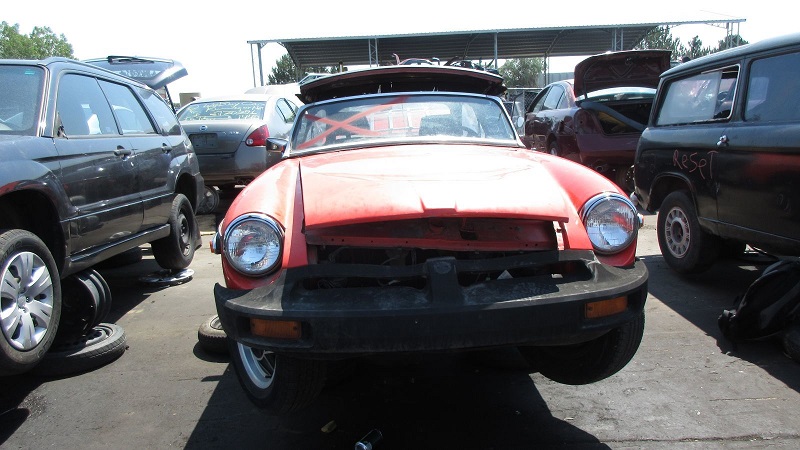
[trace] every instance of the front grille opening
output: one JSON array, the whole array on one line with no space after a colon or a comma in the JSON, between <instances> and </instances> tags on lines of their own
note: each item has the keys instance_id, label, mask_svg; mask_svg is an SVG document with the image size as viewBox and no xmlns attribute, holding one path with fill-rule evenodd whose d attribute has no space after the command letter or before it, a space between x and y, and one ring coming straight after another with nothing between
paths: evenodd
<instances>
[{"instance_id":1,"label":"front grille opening","mask_svg":"<svg viewBox=\"0 0 800 450\"><path fill-rule=\"evenodd\" d=\"M592 275L586 265L579 261L556 262L535 264L531 263L519 263L514 267L505 267L501 264L492 263L502 258L512 257L511 260L518 261L515 257L536 252L459 252L398 248L366 248L324 246L315 248L319 264L385 266L398 268L398 271L386 271L400 273L405 266L417 266L432 258L448 258L467 263L460 264L457 277L460 286L467 287L482 283L494 282L509 279L528 279L565 280L590 279ZM418 289L426 289L429 280L423 270L411 276L365 276L359 273L359 268L354 268L352 276L326 277L316 277L305 279L302 284L306 290L376 287L386 288L399 287Z\"/></svg>"}]
</instances>

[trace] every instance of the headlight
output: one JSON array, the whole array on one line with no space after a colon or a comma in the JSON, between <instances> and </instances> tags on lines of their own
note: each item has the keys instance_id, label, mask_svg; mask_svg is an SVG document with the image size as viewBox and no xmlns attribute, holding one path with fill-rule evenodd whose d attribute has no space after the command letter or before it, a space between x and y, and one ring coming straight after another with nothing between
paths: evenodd
<instances>
[{"instance_id":1,"label":"headlight","mask_svg":"<svg viewBox=\"0 0 800 450\"><path fill-rule=\"evenodd\" d=\"M259 214L248 214L236 218L226 230L223 242L223 253L228 262L240 273L251 276L263 275L276 269L280 265L283 243L283 233L281 228L274 220L267 216Z\"/></svg>"},{"instance_id":2,"label":"headlight","mask_svg":"<svg viewBox=\"0 0 800 450\"><path fill-rule=\"evenodd\" d=\"M628 199L621 195L613 193L604 193L596 196L589 200L581 210L580 215L595 251L602 254L610 254L619 252L629 246L636 237L640 223L636 209Z\"/></svg>"}]
</instances>

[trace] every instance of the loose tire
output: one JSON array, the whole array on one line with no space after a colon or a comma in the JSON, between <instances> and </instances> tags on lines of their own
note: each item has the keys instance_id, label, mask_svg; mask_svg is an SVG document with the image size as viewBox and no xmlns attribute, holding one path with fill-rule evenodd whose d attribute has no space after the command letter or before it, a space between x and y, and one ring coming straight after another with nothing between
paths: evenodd
<instances>
[{"instance_id":1,"label":"loose tire","mask_svg":"<svg viewBox=\"0 0 800 450\"><path fill-rule=\"evenodd\" d=\"M198 341L201 347L206 351L210 353L221 354L228 354L228 340L227 335L222 326L218 315L215 314L204 321L200 326L198 330Z\"/></svg>"},{"instance_id":2,"label":"loose tire","mask_svg":"<svg viewBox=\"0 0 800 450\"><path fill-rule=\"evenodd\" d=\"M715 262L719 254L719 239L701 229L699 223L695 207L687 191L676 191L669 194L663 201L658 213L657 224L658 240L662 255L669 266L678 273L687 274L693 274L705 271Z\"/></svg>"},{"instance_id":3,"label":"loose tire","mask_svg":"<svg viewBox=\"0 0 800 450\"><path fill-rule=\"evenodd\" d=\"M636 319L611 331L600 337L585 343L563 346L533 347L520 347L520 352L527 361L530 366L535 368L544 376L556 382L571 385L580 385L593 383L611 376L618 372L629 363L638 349L642 339L644 328L644 313L642 312Z\"/></svg>"},{"instance_id":4,"label":"loose tire","mask_svg":"<svg viewBox=\"0 0 800 450\"><path fill-rule=\"evenodd\" d=\"M126 337L123 329L116 324L102 323L89 330L85 335L75 338L56 341L44 359L34 370L36 374L44 376L64 376L89 371L110 363L120 357L126 350Z\"/></svg>"},{"instance_id":5,"label":"loose tire","mask_svg":"<svg viewBox=\"0 0 800 450\"><path fill-rule=\"evenodd\" d=\"M60 279L56 264L48 248L36 235L24 230L15 229L0 231L0 275L3 281L0 291L0 369L0 375L9 375L21 373L31 370L41 362L54 342L61 316L62 298Z\"/></svg>"},{"instance_id":6,"label":"loose tire","mask_svg":"<svg viewBox=\"0 0 800 450\"><path fill-rule=\"evenodd\" d=\"M634 182L634 168L632 165L629 167L616 167L614 170L614 181L624 192L629 193L633 192L635 187Z\"/></svg>"},{"instance_id":7,"label":"loose tire","mask_svg":"<svg viewBox=\"0 0 800 450\"><path fill-rule=\"evenodd\" d=\"M204 190L204 194L202 202L198 206L196 213L198 215L208 214L212 213L216 210L219 205L220 201L220 190L216 186L212 186L206 185Z\"/></svg>"},{"instance_id":8,"label":"loose tire","mask_svg":"<svg viewBox=\"0 0 800 450\"><path fill-rule=\"evenodd\" d=\"M172 270L179 270L188 267L193 258L197 243L195 237L196 220L190 201L182 194L176 194L172 206L169 219L170 235L166 237L153 242L151 246L154 258L161 267Z\"/></svg>"},{"instance_id":9,"label":"loose tire","mask_svg":"<svg viewBox=\"0 0 800 450\"><path fill-rule=\"evenodd\" d=\"M251 401L257 406L269 414L284 414L301 409L315 400L325 386L327 364L323 361L301 359L252 348L230 339L229 344L230 353L240 382Z\"/></svg>"},{"instance_id":10,"label":"loose tire","mask_svg":"<svg viewBox=\"0 0 800 450\"><path fill-rule=\"evenodd\" d=\"M558 144L554 141L550 143L548 147L548 151L551 155L556 156L561 156L561 153Z\"/></svg>"}]
</instances>

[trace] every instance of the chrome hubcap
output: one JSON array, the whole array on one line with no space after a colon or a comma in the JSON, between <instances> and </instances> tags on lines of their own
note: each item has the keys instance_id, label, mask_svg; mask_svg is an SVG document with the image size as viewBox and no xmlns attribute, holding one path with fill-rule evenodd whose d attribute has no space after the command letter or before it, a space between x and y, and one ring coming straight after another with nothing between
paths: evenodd
<instances>
[{"instance_id":1,"label":"chrome hubcap","mask_svg":"<svg viewBox=\"0 0 800 450\"><path fill-rule=\"evenodd\" d=\"M665 223L664 236L667 247L672 255L677 258L682 258L686 256L691 242L691 235L687 217L683 210L679 208L672 208L667 214Z\"/></svg>"},{"instance_id":2,"label":"chrome hubcap","mask_svg":"<svg viewBox=\"0 0 800 450\"><path fill-rule=\"evenodd\" d=\"M13 348L22 351L27 351L36 347L44 338L49 327L53 308L53 285L50 274L43 260L36 253L22 252L13 256L3 268L2 275L2 285L0 289L0 325L5 338Z\"/></svg>"}]
</instances>

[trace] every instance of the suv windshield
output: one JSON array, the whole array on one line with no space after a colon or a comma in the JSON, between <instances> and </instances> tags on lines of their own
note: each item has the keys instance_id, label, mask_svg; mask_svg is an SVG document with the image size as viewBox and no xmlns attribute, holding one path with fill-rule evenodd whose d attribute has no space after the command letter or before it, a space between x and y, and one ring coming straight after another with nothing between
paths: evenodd
<instances>
[{"instance_id":1,"label":"suv windshield","mask_svg":"<svg viewBox=\"0 0 800 450\"><path fill-rule=\"evenodd\" d=\"M291 148L296 152L380 144L391 141L418 142L434 140L438 142L453 141L487 142L508 141L508 145L517 146L516 135L499 100L481 96L442 94L386 94L320 103L305 109L295 125Z\"/></svg>"},{"instance_id":2,"label":"suv windshield","mask_svg":"<svg viewBox=\"0 0 800 450\"><path fill-rule=\"evenodd\" d=\"M44 70L39 67L24 65L0 65L0 121L0 134L7 135L36 135L40 108L42 101Z\"/></svg>"}]
</instances>

